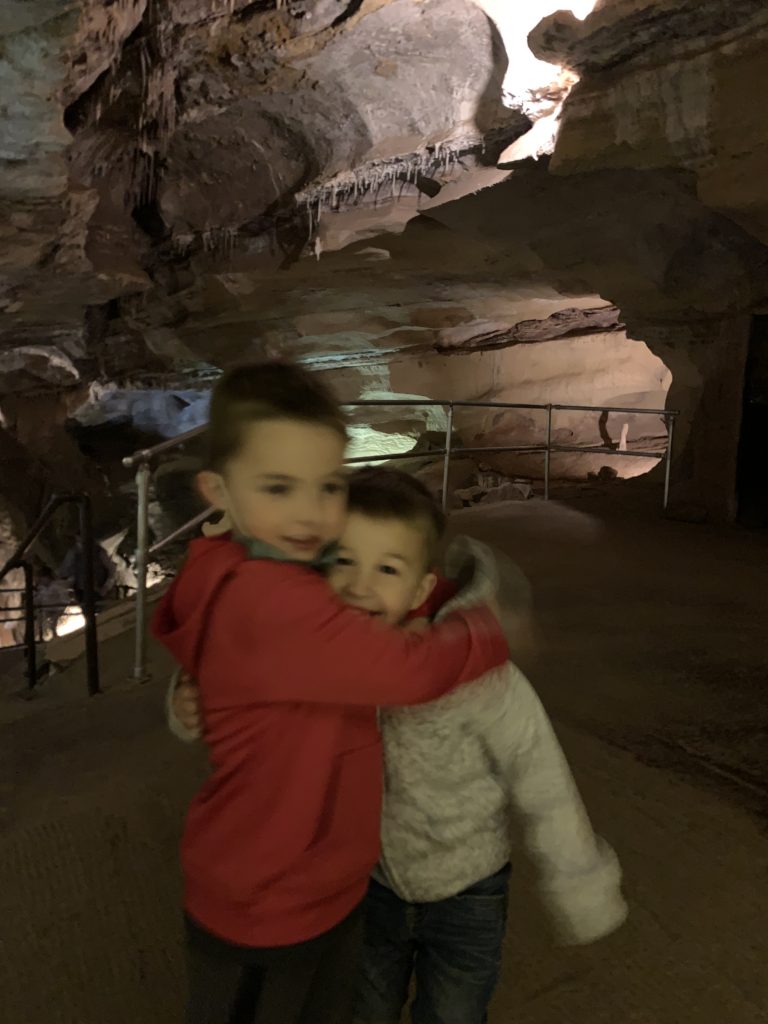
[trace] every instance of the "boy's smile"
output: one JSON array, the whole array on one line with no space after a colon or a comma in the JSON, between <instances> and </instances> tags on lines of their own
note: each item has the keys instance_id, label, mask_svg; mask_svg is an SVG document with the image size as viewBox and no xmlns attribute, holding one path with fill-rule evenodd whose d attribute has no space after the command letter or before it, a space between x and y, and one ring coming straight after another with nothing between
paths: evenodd
<instances>
[{"instance_id":1,"label":"boy's smile","mask_svg":"<svg viewBox=\"0 0 768 1024\"><path fill-rule=\"evenodd\" d=\"M423 604L435 584L434 574L425 571L426 544L423 531L418 525L394 518L376 518L351 510L341 537L338 561L328 574L329 583L342 600L392 625L398 624L413 610Z\"/></svg>"}]
</instances>

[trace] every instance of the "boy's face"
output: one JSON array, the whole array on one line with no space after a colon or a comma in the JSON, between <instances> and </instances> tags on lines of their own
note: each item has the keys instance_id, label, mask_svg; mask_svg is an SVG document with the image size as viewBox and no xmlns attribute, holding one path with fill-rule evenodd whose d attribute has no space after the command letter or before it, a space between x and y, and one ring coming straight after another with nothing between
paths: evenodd
<instances>
[{"instance_id":1,"label":"boy's face","mask_svg":"<svg viewBox=\"0 0 768 1024\"><path fill-rule=\"evenodd\" d=\"M220 474L207 471L199 475L198 482L203 495L212 505L226 512L235 531L270 544L289 558L300 561L312 561L326 544L340 536L346 512L346 483L343 465L345 445L341 436L329 427L289 420L271 420L255 423L245 428L242 445Z\"/></svg>"},{"instance_id":2,"label":"boy's face","mask_svg":"<svg viewBox=\"0 0 768 1024\"><path fill-rule=\"evenodd\" d=\"M391 625L399 624L413 610L425 601L435 584L435 575L425 571L425 538L419 526L402 520L375 518L351 511L341 537L338 563L329 571L328 580L334 590L346 603L366 611Z\"/></svg>"}]
</instances>

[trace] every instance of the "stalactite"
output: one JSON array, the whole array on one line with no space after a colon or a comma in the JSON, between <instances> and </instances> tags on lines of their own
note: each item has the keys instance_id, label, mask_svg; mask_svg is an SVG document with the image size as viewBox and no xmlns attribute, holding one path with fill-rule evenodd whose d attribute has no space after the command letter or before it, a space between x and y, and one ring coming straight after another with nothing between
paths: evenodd
<instances>
[{"instance_id":1,"label":"stalactite","mask_svg":"<svg viewBox=\"0 0 768 1024\"><path fill-rule=\"evenodd\" d=\"M308 245L312 246L321 215L325 212L339 212L348 206L353 206L368 199L375 205L394 202L401 198L404 184L415 184L421 176L446 179L450 177L463 157L480 150L481 140L473 137L454 141L450 144L440 143L421 151L387 161L376 162L338 175L331 181L298 193L295 198L297 206L307 212L309 227Z\"/></svg>"},{"instance_id":2,"label":"stalactite","mask_svg":"<svg viewBox=\"0 0 768 1024\"><path fill-rule=\"evenodd\" d=\"M239 238L238 227L210 227L201 233L201 239L204 252L208 254L214 254L230 260L237 246Z\"/></svg>"},{"instance_id":3,"label":"stalactite","mask_svg":"<svg viewBox=\"0 0 768 1024\"><path fill-rule=\"evenodd\" d=\"M144 205L154 202L157 197L162 164L168 145L176 126L176 67L172 46L173 19L169 9L158 0L148 0L144 19L146 32L139 44L139 60L141 84L141 96L136 126L136 141L134 149L133 185L127 197L128 205Z\"/></svg>"}]
</instances>

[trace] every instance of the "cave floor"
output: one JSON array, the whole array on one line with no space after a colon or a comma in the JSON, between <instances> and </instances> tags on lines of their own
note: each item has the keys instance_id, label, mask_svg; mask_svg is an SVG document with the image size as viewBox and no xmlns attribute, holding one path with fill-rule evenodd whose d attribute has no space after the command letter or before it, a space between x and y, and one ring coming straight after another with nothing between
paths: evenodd
<instances>
[{"instance_id":1,"label":"cave floor","mask_svg":"<svg viewBox=\"0 0 768 1024\"><path fill-rule=\"evenodd\" d=\"M765 826L768 784L768 629L768 536L664 521L652 507L579 491L568 495L568 504L531 502L457 513L451 526L490 540L518 559L534 582L544 647L533 677L554 718L597 826L618 850L624 865L632 918L618 935L591 948L564 951L553 948L529 891L525 867L515 873L503 977L491 1024L762 1024L768 1019L768 937L764 910L768 897L768 843ZM179 1019L183 985L175 847L184 803L204 768L199 752L177 745L165 734L162 710L164 658L154 653L155 681L140 688L125 683L132 638L120 637L103 645L107 695L88 701L79 665L48 683L49 692L30 704L4 702L0 715L0 1020L6 1024L166 1024Z\"/></svg>"}]
</instances>

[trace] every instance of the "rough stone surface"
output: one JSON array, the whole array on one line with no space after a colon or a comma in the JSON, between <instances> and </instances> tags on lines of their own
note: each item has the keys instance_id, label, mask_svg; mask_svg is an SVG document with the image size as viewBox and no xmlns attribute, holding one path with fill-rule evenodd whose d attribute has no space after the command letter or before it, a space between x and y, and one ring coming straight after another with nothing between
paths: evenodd
<instances>
[{"instance_id":1,"label":"rough stone surface","mask_svg":"<svg viewBox=\"0 0 768 1024\"><path fill-rule=\"evenodd\" d=\"M675 480L714 517L731 515L747 318L768 304L768 145L759 98L765 91L768 14L759 0L611 1L575 4L578 18L540 0L523 8L490 0L294 0L186 0L170 5L153 0L65 0L5 4L0 20L0 92L10 97L0 147L0 391L59 391L95 381L177 393L206 386L219 368L239 359L282 353L308 361L354 398L381 374L376 366L450 350L471 378L489 348L525 343L529 358L556 337L608 330L644 340L673 372L670 406L681 408ZM455 369L448 362L423 393L440 398L449 393ZM562 401L560 377L553 375L548 401ZM721 465L714 492L707 465Z\"/></svg>"},{"instance_id":2,"label":"rough stone surface","mask_svg":"<svg viewBox=\"0 0 768 1024\"><path fill-rule=\"evenodd\" d=\"M85 307L145 289L163 266L183 268L195 252L226 256L237 236L258 270L299 254L308 239L308 220L350 189L376 199L382 189L419 195L417 171L438 182L455 170L459 154L473 163L493 163L483 147L505 145L531 123L521 113L505 109L500 98L504 58L487 17L469 0L369 0L365 3L271 4L198 0L164 6L152 0L122 0L108 6L85 0L56 9L42 0L35 0L36 19L16 9L4 19L3 91L18 97L5 126L0 198L9 214L3 240L8 343L13 341L13 325L65 319L81 321ZM448 56L459 44L466 59L456 64Z\"/></svg>"}]
</instances>

